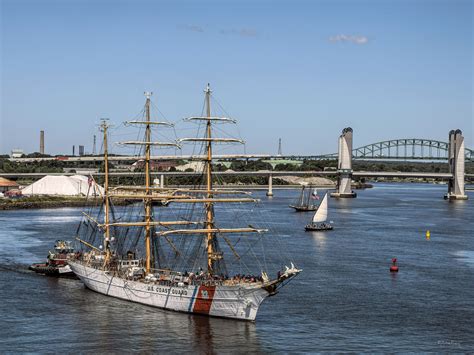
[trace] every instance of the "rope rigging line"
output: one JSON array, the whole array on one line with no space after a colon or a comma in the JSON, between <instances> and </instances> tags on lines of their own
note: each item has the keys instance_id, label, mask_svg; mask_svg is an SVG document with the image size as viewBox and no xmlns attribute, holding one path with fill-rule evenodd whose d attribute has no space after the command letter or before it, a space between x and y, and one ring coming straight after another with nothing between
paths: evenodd
<instances>
[{"instance_id":1,"label":"rope rigging line","mask_svg":"<svg viewBox=\"0 0 474 355\"><path fill-rule=\"evenodd\" d=\"M288 250L274 231L275 224L269 223L273 213L260 203L253 205L239 203L217 204L212 206L215 219L214 228L231 228L235 226L248 226L259 229L269 229L269 233L255 233L246 234L240 233L228 238L222 233L217 232L212 240L214 251L223 253L227 258L214 261L216 272L226 275L228 271L235 273L244 271L250 274L255 267L266 272L273 256L278 256L288 261L287 256ZM156 232L173 228L164 226L152 226L152 262L155 267L166 267L176 270L196 271L200 268L206 269L208 256L205 236L191 238L184 234L170 234L165 241ZM114 239L112 244L118 256L125 257L128 251L132 251L141 256L145 254L144 237L144 226L123 228L113 225L110 232ZM205 214L204 204L175 204L171 202L170 206L152 206L152 221L203 221ZM140 202L122 207L116 206L112 201L110 213L114 222L119 221L141 222L145 220L143 206ZM169 183L175 183L179 187L184 186L202 190L206 185L206 174L205 165L200 161L190 164L198 174L191 177L183 178L170 176ZM193 129L195 139L204 136L207 123L198 120L191 129L180 125L173 126L169 132L159 129L151 132L152 140L165 140L174 133L175 140L179 133L188 132ZM76 233L87 232L93 245L103 245L103 230L83 216ZM212 128L212 137L241 139L240 129L237 124L237 136L213 121ZM139 174L132 178L126 180L127 184L140 185L146 179L143 167L138 166ZM233 178L213 174L213 184L219 188L225 187ZM190 149L193 155L205 155L207 150L206 142L191 145ZM98 200L95 207L89 207L89 215L104 215L103 201ZM233 150L235 145L212 145L213 153ZM110 130L110 137L118 138L131 135L132 133L120 131L118 127ZM213 111L222 111L226 117L231 117L212 94ZM146 147L142 146L134 146L131 150L135 156L144 156ZM157 106L150 100L150 108L158 112L158 116L169 122ZM135 134L137 142L144 134L144 125L140 124ZM146 118L146 109L144 106L136 118L142 120ZM187 229L203 229L201 225L185 227ZM204 99L201 116L205 114L206 100ZM123 123L120 128L127 128L131 126ZM177 156L177 148L164 148L173 150ZM266 243L270 243L271 249L266 249ZM277 255L267 255L269 250ZM150 171L155 171L156 166L152 166ZM214 169L219 169L214 163ZM234 197L233 193L228 197ZM229 165L221 162L225 166Z\"/></svg>"},{"instance_id":2,"label":"rope rigging line","mask_svg":"<svg viewBox=\"0 0 474 355\"><path fill-rule=\"evenodd\" d=\"M217 106L221 109L225 116L229 117L233 117L224 109L223 105L221 105L218 99L212 94L211 93L211 98L213 101L213 102L217 103ZM240 129L238 124L235 125L238 133L239 138L243 140L242 137L241 132L240 134Z\"/></svg>"}]
</instances>

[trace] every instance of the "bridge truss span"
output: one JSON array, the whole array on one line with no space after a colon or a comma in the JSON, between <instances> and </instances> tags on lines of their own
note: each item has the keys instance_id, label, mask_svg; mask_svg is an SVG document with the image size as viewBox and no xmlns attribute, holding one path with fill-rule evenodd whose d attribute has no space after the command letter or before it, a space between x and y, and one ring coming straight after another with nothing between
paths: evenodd
<instances>
[{"instance_id":1,"label":"bridge truss span","mask_svg":"<svg viewBox=\"0 0 474 355\"><path fill-rule=\"evenodd\" d=\"M419 159L424 160L448 160L449 143L430 139L409 138L407 139L397 139L379 142L360 147L353 150L353 159L398 159L415 160ZM468 150L466 150L466 158L469 158ZM469 155L473 155L471 151Z\"/></svg>"}]
</instances>

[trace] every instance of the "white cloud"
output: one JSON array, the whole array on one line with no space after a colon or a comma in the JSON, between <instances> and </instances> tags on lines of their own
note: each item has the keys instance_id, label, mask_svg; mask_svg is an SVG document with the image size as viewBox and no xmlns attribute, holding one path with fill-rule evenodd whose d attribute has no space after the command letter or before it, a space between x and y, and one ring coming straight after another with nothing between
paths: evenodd
<instances>
[{"instance_id":1,"label":"white cloud","mask_svg":"<svg viewBox=\"0 0 474 355\"><path fill-rule=\"evenodd\" d=\"M334 43L339 42L350 42L355 44L362 45L367 44L369 40L368 37L364 36L356 35L350 35L341 34L329 37L329 41Z\"/></svg>"},{"instance_id":2,"label":"white cloud","mask_svg":"<svg viewBox=\"0 0 474 355\"><path fill-rule=\"evenodd\" d=\"M232 28L227 29L221 29L217 32L222 35L229 35L245 37L258 37L258 33L255 29L251 28L242 28L238 29ZM189 24L184 25L178 25L177 28L186 31L199 33L210 32L215 32L209 29L205 29L199 25Z\"/></svg>"},{"instance_id":3,"label":"white cloud","mask_svg":"<svg viewBox=\"0 0 474 355\"><path fill-rule=\"evenodd\" d=\"M188 24L189 25L181 25L177 27L179 28L188 31L201 33L205 31L204 30L201 26L196 25L192 25Z\"/></svg>"},{"instance_id":4,"label":"white cloud","mask_svg":"<svg viewBox=\"0 0 474 355\"><path fill-rule=\"evenodd\" d=\"M255 29L249 28L243 28L241 29L222 29L218 32L223 35L236 35L244 37L257 37L258 35L257 31Z\"/></svg>"}]
</instances>

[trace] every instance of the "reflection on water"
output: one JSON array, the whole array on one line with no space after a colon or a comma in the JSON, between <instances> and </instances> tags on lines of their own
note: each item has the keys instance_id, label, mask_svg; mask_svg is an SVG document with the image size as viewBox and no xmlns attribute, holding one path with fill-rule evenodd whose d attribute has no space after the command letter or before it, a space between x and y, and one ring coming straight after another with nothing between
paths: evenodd
<instances>
[{"instance_id":1,"label":"reflection on water","mask_svg":"<svg viewBox=\"0 0 474 355\"><path fill-rule=\"evenodd\" d=\"M324 232L305 232L304 227L311 219L312 213L294 213L287 206L300 192L296 190L276 190L273 199L267 199L262 191L255 196L262 199L266 213L283 236L281 245L303 272L275 296L267 299L262 305L255 323L236 321L165 311L103 296L86 289L80 281L42 277L27 271L28 263L43 260L56 240L74 233L81 209L62 209L0 212L0 312L3 326L0 335L0 349L5 352L188 352L209 353L276 352L283 353L327 351L376 352L444 352L454 350L448 344L456 344L455 351L474 352L474 286L474 243L473 232L474 194L470 200L451 203L442 199L447 186L433 185L377 184L374 189L359 190L357 199L330 199L329 214L335 230ZM388 272L392 257L397 257L400 267L399 274ZM425 233L428 228L431 232L431 240L426 242Z\"/></svg>"},{"instance_id":2,"label":"reflection on water","mask_svg":"<svg viewBox=\"0 0 474 355\"><path fill-rule=\"evenodd\" d=\"M3 333L8 343L2 350L19 351L45 351L62 352L66 349L107 353L113 350L132 351L188 352L198 349L202 353L213 353L232 352L238 349L247 349L254 352L260 349L255 323L214 318L162 310L107 297L85 289L79 281L38 276L28 273L9 270L9 274L1 271L0 278L3 287L15 288L17 282L21 281L21 286L16 288L23 290L14 298L9 299L9 311L4 303L0 308L2 315L9 315L3 321L8 325Z\"/></svg>"},{"instance_id":3,"label":"reflection on water","mask_svg":"<svg viewBox=\"0 0 474 355\"><path fill-rule=\"evenodd\" d=\"M224 352L234 352L238 349L243 352L245 348L249 351L259 351L260 347L256 333L256 327L255 323L244 322L240 321L234 322L224 319L214 318L210 318L202 316L188 316L189 322L189 331L193 331L192 338L193 349L199 349L203 352L208 354Z\"/></svg>"},{"instance_id":4,"label":"reflection on water","mask_svg":"<svg viewBox=\"0 0 474 355\"><path fill-rule=\"evenodd\" d=\"M463 251L459 251L455 253L454 253L458 258L460 261L472 264L474 264L474 251L469 251L465 250Z\"/></svg>"},{"instance_id":5,"label":"reflection on water","mask_svg":"<svg viewBox=\"0 0 474 355\"><path fill-rule=\"evenodd\" d=\"M318 249L322 252L324 251L326 242L326 235L327 233L331 233L331 231L321 232L323 231L312 231L307 233L310 234L315 242Z\"/></svg>"}]
</instances>

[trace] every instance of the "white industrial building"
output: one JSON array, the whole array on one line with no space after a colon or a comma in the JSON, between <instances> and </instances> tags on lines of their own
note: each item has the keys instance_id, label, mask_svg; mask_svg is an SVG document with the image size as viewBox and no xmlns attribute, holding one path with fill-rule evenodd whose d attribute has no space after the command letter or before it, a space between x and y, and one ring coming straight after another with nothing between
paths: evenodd
<instances>
[{"instance_id":1,"label":"white industrial building","mask_svg":"<svg viewBox=\"0 0 474 355\"><path fill-rule=\"evenodd\" d=\"M54 176L48 175L28 186L22 189L22 195L47 195L70 196L99 196L103 195L104 190L100 185L96 184L94 180L86 176L81 175L67 176Z\"/></svg>"}]
</instances>

